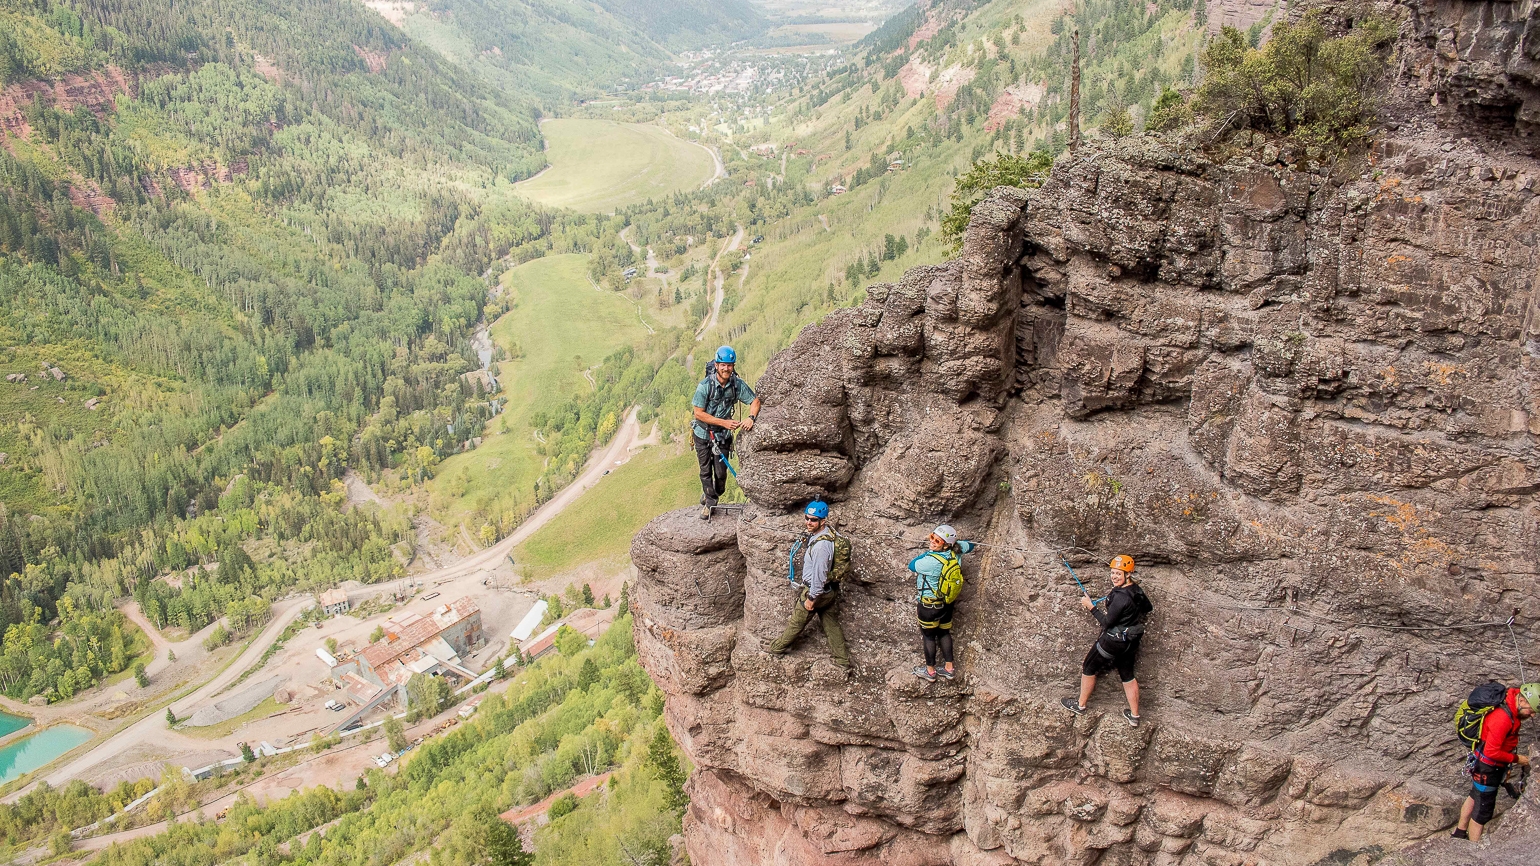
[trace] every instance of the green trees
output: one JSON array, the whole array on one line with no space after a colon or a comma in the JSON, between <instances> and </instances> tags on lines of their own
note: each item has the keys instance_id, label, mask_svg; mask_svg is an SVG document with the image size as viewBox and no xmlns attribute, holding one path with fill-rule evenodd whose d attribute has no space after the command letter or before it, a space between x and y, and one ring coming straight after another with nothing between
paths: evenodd
<instances>
[{"instance_id":1,"label":"green trees","mask_svg":"<svg viewBox=\"0 0 1540 866\"><path fill-rule=\"evenodd\" d=\"M406 749L409 745L402 722L394 716L390 716L385 721L383 727L388 746L392 752L399 753Z\"/></svg>"},{"instance_id":2,"label":"green trees","mask_svg":"<svg viewBox=\"0 0 1540 866\"><path fill-rule=\"evenodd\" d=\"M447 703L451 693L450 686L444 678L427 674L413 674L409 679L406 686L409 706L415 718L426 718L435 715L442 710Z\"/></svg>"},{"instance_id":3,"label":"green trees","mask_svg":"<svg viewBox=\"0 0 1540 866\"><path fill-rule=\"evenodd\" d=\"M72 597L65 596L54 605L60 620L56 629L44 623L44 610L23 596L14 609L18 621L5 628L3 644L0 648L0 691L14 698L25 700L35 695L45 695L50 701L68 698L109 675L128 669L134 656L143 650L143 638L137 635L131 638L124 633L129 627L122 614L115 610L97 611L81 608ZM32 567L25 576L30 581L42 577L43 571Z\"/></svg>"},{"instance_id":4,"label":"green trees","mask_svg":"<svg viewBox=\"0 0 1540 866\"><path fill-rule=\"evenodd\" d=\"M553 821L572 813L578 809L578 799L570 792L557 797L553 800L548 810L548 816Z\"/></svg>"},{"instance_id":5,"label":"green trees","mask_svg":"<svg viewBox=\"0 0 1540 866\"><path fill-rule=\"evenodd\" d=\"M558 630L555 639L555 645L563 657L574 657L587 646L588 638L582 633L566 625L562 625Z\"/></svg>"},{"instance_id":6,"label":"green trees","mask_svg":"<svg viewBox=\"0 0 1540 866\"><path fill-rule=\"evenodd\" d=\"M951 209L941 218L941 231L953 250L960 249L963 235L973 207L987 191L998 186L1036 187L1041 185L1052 167L1053 156L1045 150L1036 150L1026 156L999 154L991 159L980 160L965 174L958 178L953 194Z\"/></svg>"},{"instance_id":7,"label":"green trees","mask_svg":"<svg viewBox=\"0 0 1540 866\"><path fill-rule=\"evenodd\" d=\"M525 851L517 830L500 819L497 814L490 806L482 805L467 811L464 816L454 822L454 832L468 855L469 864L485 864L489 866L532 866L535 856Z\"/></svg>"},{"instance_id":8,"label":"green trees","mask_svg":"<svg viewBox=\"0 0 1540 866\"><path fill-rule=\"evenodd\" d=\"M1146 129L1155 132L1166 132L1181 128L1193 120L1193 112L1190 104L1180 91L1169 87L1163 90L1155 102L1145 125Z\"/></svg>"},{"instance_id":9,"label":"green trees","mask_svg":"<svg viewBox=\"0 0 1540 866\"><path fill-rule=\"evenodd\" d=\"M675 746L665 725L659 724L647 750L646 765L664 786L666 791L665 803L670 810L680 811L687 805L688 799L683 790L686 776L675 753Z\"/></svg>"},{"instance_id":10,"label":"green trees","mask_svg":"<svg viewBox=\"0 0 1540 866\"><path fill-rule=\"evenodd\" d=\"M1374 82L1385 67L1385 48L1394 30L1378 18L1362 19L1343 35L1332 37L1320 12L1310 12L1297 22L1278 22L1266 47L1254 49L1244 33L1228 26L1204 50L1202 60L1205 76L1195 101L1195 108L1217 124L1241 126L1296 137L1310 144L1344 146L1366 138L1374 112Z\"/></svg>"}]
</instances>

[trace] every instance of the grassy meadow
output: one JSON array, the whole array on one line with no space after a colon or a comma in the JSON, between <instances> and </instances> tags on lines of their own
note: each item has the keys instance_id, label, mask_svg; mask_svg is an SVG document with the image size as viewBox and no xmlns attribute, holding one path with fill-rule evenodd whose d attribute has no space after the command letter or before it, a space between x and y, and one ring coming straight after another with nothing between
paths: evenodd
<instances>
[{"instance_id":1,"label":"grassy meadow","mask_svg":"<svg viewBox=\"0 0 1540 866\"><path fill-rule=\"evenodd\" d=\"M622 566L626 560L633 535L655 515L698 502L700 492L695 459L687 443L652 446L633 455L630 460L615 469L568 508L515 549L513 555L523 576L540 579L593 562Z\"/></svg>"},{"instance_id":2,"label":"grassy meadow","mask_svg":"<svg viewBox=\"0 0 1540 866\"><path fill-rule=\"evenodd\" d=\"M679 139L656 126L587 119L555 119L540 125L548 145L547 158L552 166L537 176L516 185L517 192L541 204L587 212L609 212L619 207L696 188L712 177L715 169L711 155L703 148Z\"/></svg>"},{"instance_id":3,"label":"grassy meadow","mask_svg":"<svg viewBox=\"0 0 1540 866\"><path fill-rule=\"evenodd\" d=\"M626 295L593 289L586 275L587 257L576 253L539 258L504 273L501 284L514 300L514 307L491 326L492 339L508 356L497 365L508 409L490 422L480 448L446 458L429 487L433 508L441 520L455 523L479 509L488 513L514 507L532 497L532 486L544 467L530 423L534 414L592 386L582 374L616 350L648 334L635 305Z\"/></svg>"}]
</instances>

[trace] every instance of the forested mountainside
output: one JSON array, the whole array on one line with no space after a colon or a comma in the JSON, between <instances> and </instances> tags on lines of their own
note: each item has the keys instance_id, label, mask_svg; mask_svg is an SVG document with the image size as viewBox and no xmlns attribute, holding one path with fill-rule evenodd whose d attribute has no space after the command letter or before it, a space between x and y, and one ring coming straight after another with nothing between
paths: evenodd
<instances>
[{"instance_id":1,"label":"forested mountainside","mask_svg":"<svg viewBox=\"0 0 1540 866\"><path fill-rule=\"evenodd\" d=\"M230 602L349 577L376 580L399 572L413 542L404 516L343 510L339 479L347 466L417 479L478 434L494 407L462 374L480 365L469 339L488 295L483 271L514 248L547 249L554 228L571 244L598 232L590 218L553 215L512 195L511 184L544 166L533 101L486 84L365 9L346 3L87 3L20 3L0 12L0 105L7 149L0 156L0 371L0 497L0 629L61 619L92 616L92 635L122 628L112 600L135 591L156 623L196 628L219 616ZM6 642L0 688L16 698L64 696L126 666L130 653L105 651L86 636L56 644L35 628L34 638ZM148 578L215 561L176 586Z\"/></svg>"}]
</instances>

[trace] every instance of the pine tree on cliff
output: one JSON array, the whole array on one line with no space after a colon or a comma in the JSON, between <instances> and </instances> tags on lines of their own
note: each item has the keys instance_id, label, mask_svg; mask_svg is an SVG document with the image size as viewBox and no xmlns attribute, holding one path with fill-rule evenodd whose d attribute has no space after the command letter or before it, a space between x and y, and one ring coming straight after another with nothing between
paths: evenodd
<instances>
[{"instance_id":1,"label":"pine tree on cliff","mask_svg":"<svg viewBox=\"0 0 1540 866\"><path fill-rule=\"evenodd\" d=\"M674 752L674 744L665 725L659 725L655 734L649 745L645 765L652 769L658 779L666 788L665 804L670 811L681 811L689 801L682 789L686 777Z\"/></svg>"}]
</instances>

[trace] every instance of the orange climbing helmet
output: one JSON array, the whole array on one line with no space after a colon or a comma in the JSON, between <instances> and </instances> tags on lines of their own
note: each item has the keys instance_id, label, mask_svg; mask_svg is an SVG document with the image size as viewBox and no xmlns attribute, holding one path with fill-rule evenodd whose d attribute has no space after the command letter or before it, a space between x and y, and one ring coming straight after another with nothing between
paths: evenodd
<instances>
[{"instance_id":1,"label":"orange climbing helmet","mask_svg":"<svg viewBox=\"0 0 1540 866\"><path fill-rule=\"evenodd\" d=\"M1108 567L1131 574L1135 569L1134 561L1130 556L1124 555L1118 555L1111 560Z\"/></svg>"}]
</instances>

